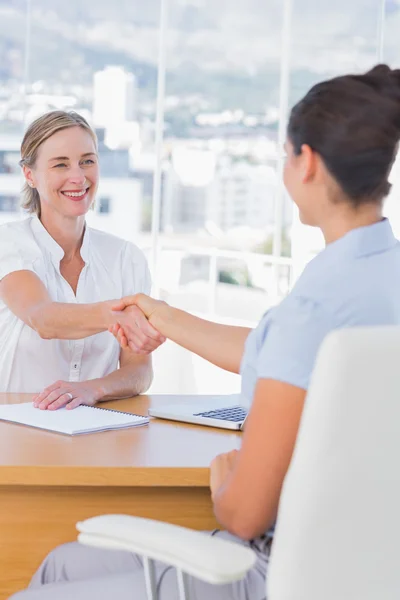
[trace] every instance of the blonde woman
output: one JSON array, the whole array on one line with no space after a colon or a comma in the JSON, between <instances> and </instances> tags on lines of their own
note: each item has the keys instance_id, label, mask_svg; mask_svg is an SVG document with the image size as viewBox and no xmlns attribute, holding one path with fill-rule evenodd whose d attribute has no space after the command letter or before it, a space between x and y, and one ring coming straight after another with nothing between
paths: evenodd
<instances>
[{"instance_id":1,"label":"blonde woman","mask_svg":"<svg viewBox=\"0 0 400 600\"><path fill-rule=\"evenodd\" d=\"M99 177L99 171L96 135L82 116L72 112L55 111L46 114L32 123L26 132L21 147L21 164L25 178L24 205L30 216L24 220L2 225L0 233L0 392L35 392L35 404L41 409L73 408L81 404L93 405L98 401L135 395L147 390L152 379L151 357L143 353L152 352L163 340L136 308L131 316L137 323L137 353L120 348L107 329L118 317L112 310L113 300L129 293L150 291L150 274L143 254L135 245L87 226L84 219L95 198Z\"/></svg>"}]
</instances>

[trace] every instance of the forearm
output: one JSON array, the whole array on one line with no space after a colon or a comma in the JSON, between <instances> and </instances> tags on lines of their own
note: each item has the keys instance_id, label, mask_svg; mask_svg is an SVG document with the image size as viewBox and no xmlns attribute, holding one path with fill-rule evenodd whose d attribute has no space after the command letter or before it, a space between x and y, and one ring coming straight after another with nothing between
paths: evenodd
<instances>
[{"instance_id":1,"label":"forearm","mask_svg":"<svg viewBox=\"0 0 400 600\"><path fill-rule=\"evenodd\" d=\"M232 534L237 535L243 539L243 534L237 530L236 523L235 513L238 509L238 506L232 505L226 501L226 497L225 499L221 493L215 497L213 503L213 511L216 518L218 522L221 526Z\"/></svg>"},{"instance_id":2,"label":"forearm","mask_svg":"<svg viewBox=\"0 0 400 600\"><path fill-rule=\"evenodd\" d=\"M259 379L256 385L251 407L243 434L241 448L233 457L228 459L224 454L216 457L210 466L210 484L215 514L218 520L223 526L243 539L252 539L268 530L276 518L283 484L291 461L301 419L306 393L305 389L272 379Z\"/></svg>"},{"instance_id":3,"label":"forearm","mask_svg":"<svg viewBox=\"0 0 400 600\"><path fill-rule=\"evenodd\" d=\"M107 330L109 326L115 322L116 318L115 314L111 309L116 301L107 301L89 304L79 304L50 302L46 302L41 305L37 306L29 317L28 324L33 329L44 339L81 339Z\"/></svg>"},{"instance_id":4,"label":"forearm","mask_svg":"<svg viewBox=\"0 0 400 600\"><path fill-rule=\"evenodd\" d=\"M259 536L266 532L272 524L276 518L277 507L273 506L271 502L267 502L261 509L255 509L255 503L249 499L245 489L241 489L236 485L231 485L229 483L221 488L213 498L213 508L215 516L218 522L224 529L244 540L249 540Z\"/></svg>"},{"instance_id":5,"label":"forearm","mask_svg":"<svg viewBox=\"0 0 400 600\"><path fill-rule=\"evenodd\" d=\"M153 376L151 359L146 357L146 361L142 363L131 365L133 364L123 366L115 371L104 377L92 381L98 390L98 401L103 401L122 398L128 398L146 392L150 386Z\"/></svg>"},{"instance_id":6,"label":"forearm","mask_svg":"<svg viewBox=\"0 0 400 600\"><path fill-rule=\"evenodd\" d=\"M249 328L224 325L208 321L194 316L181 310L166 305L164 310L155 315L154 322L150 319L151 323L161 334L187 349L219 367L235 373L239 373L245 342L251 330Z\"/></svg>"}]
</instances>

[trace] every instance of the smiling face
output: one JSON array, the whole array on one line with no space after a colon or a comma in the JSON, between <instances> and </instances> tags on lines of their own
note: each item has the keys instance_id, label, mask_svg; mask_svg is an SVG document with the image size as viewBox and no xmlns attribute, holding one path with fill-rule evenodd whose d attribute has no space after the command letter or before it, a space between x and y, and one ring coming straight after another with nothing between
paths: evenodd
<instances>
[{"instance_id":1,"label":"smiling face","mask_svg":"<svg viewBox=\"0 0 400 600\"><path fill-rule=\"evenodd\" d=\"M24 174L28 184L36 188L40 196L41 214L48 214L55 212L66 217L78 217L86 214L94 200L98 184L99 173L98 160L95 143L90 133L80 126L73 126L57 132L42 143L39 148L35 164L32 168L24 166Z\"/></svg>"}]
</instances>

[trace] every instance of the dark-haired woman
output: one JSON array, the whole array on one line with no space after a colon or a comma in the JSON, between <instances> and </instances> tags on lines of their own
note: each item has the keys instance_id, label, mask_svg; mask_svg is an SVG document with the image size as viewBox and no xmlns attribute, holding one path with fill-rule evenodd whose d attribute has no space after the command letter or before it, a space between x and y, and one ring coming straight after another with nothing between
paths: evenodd
<instances>
[{"instance_id":1,"label":"dark-haired woman","mask_svg":"<svg viewBox=\"0 0 400 600\"><path fill-rule=\"evenodd\" d=\"M136 304L160 333L225 369L242 373L242 392L252 403L239 453L220 455L211 463L211 491L216 516L226 531L219 534L238 543L251 545L258 553L258 562L242 582L214 587L191 577L192 596L198 600L260 600L264 598L268 558L281 488L291 457L306 394L317 351L326 335L332 330L343 327L400 324L400 245L394 237L389 222L382 217L382 203L389 190L388 176L395 157L400 136L400 73L382 65L363 75L339 77L316 85L293 109L289 121L286 148L285 185L299 209L301 222L321 228L327 247L307 267L289 296L277 307L268 312L254 331L208 323L141 294L125 299L120 307ZM97 550L69 543L52 552L34 577L30 589L14 597L23 600L107 598L111 596L117 600L146 598L141 558L128 553ZM167 566L159 563L157 570L162 600L177 599L175 576ZM128 318L122 318L114 332L123 347L133 339L136 331Z\"/></svg>"}]
</instances>

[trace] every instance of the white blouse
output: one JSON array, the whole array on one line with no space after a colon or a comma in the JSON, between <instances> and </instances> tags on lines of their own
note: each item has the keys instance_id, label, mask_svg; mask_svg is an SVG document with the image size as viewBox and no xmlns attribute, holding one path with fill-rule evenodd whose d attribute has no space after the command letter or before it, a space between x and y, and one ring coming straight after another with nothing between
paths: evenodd
<instances>
[{"instance_id":1,"label":"white blouse","mask_svg":"<svg viewBox=\"0 0 400 600\"><path fill-rule=\"evenodd\" d=\"M0 225L0 279L16 270L32 270L44 283L53 301L64 303L91 303L114 299L139 292L150 293L151 281L146 259L141 251L132 243L86 226L81 252L85 265L80 275L76 295L65 279L61 276L59 265L65 253L43 226L37 217L33 216L21 221ZM36 332L15 316L0 298L0 392L36 393L58 380L72 381L76 382L105 376L118 368L120 350L117 342L109 332L104 332L79 340L43 340Z\"/></svg>"}]
</instances>

